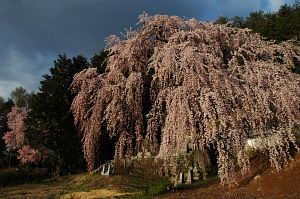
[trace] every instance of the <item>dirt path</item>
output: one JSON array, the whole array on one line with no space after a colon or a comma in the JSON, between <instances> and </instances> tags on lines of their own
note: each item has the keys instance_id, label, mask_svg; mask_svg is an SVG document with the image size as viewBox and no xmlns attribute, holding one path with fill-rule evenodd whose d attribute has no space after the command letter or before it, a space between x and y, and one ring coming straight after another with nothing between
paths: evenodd
<instances>
[{"instance_id":1,"label":"dirt path","mask_svg":"<svg viewBox=\"0 0 300 199\"><path fill-rule=\"evenodd\" d=\"M300 154L298 154L293 162L280 173L276 171L270 169L266 172L260 176L257 176L255 180L254 179L248 184L243 187L239 188L232 188L230 189L222 187L219 183L212 184L207 187L198 188L194 189L184 190L172 193L158 197L160 199L173 199L177 198L194 199L245 199L300 199Z\"/></svg>"}]
</instances>

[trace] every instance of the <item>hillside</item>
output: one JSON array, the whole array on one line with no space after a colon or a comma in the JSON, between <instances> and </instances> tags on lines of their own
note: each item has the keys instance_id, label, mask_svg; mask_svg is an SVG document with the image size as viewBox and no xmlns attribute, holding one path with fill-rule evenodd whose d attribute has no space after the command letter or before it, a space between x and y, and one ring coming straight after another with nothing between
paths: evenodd
<instances>
[{"instance_id":1,"label":"hillside","mask_svg":"<svg viewBox=\"0 0 300 199\"><path fill-rule=\"evenodd\" d=\"M295 161L292 162L280 173L273 169L268 169L264 171L261 175L257 175L254 179L251 180L249 184L239 188L226 188L216 181L207 186L185 190L179 190L162 196L157 198L164 199L183 198L187 199L191 198L192 199L197 198L202 199L238 199L242 198L247 199L255 199L259 198L270 199L295 199L300 198L300 154L295 157Z\"/></svg>"}]
</instances>

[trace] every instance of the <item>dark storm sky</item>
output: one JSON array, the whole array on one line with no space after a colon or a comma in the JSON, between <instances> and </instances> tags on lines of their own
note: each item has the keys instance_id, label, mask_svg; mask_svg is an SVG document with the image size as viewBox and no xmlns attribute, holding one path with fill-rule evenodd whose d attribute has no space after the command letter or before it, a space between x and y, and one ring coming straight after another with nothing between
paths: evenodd
<instances>
[{"instance_id":1,"label":"dark storm sky","mask_svg":"<svg viewBox=\"0 0 300 199\"><path fill-rule=\"evenodd\" d=\"M137 21L137 16L144 11L150 14L166 14L182 16L190 18L195 18L202 21L210 21L216 19L219 15L234 16L247 16L249 12L258 10L271 11L277 10L284 3L292 4L295 0L48 0L0 0L0 96L7 98L12 90L17 86L22 86L29 91L38 89L42 74L48 73L49 68L53 66L53 62L59 54L65 53L70 57L79 54L89 57L100 50L105 47L104 38L112 34L117 34L121 32L126 28L130 27L134 28Z\"/></svg>"}]
</instances>

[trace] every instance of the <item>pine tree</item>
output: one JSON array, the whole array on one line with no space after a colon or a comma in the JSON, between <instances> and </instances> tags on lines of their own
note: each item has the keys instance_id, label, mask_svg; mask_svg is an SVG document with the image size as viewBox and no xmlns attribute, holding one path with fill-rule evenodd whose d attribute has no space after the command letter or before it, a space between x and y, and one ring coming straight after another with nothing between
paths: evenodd
<instances>
[{"instance_id":1,"label":"pine tree","mask_svg":"<svg viewBox=\"0 0 300 199\"><path fill-rule=\"evenodd\" d=\"M43 76L44 78L41 82L41 86L36 94L30 99L30 110L26 125L25 135L30 145L40 150L43 156L49 156L48 163L64 173L69 172L74 172L78 169L85 168L82 166L83 160L80 145L80 138L76 131L74 124L73 117L70 111L70 107L74 96L70 92L69 88L75 74L89 66L87 59L82 56L77 56L70 59L65 56L67 55L60 55L54 63L54 67L50 68L50 73Z\"/></svg>"}]
</instances>

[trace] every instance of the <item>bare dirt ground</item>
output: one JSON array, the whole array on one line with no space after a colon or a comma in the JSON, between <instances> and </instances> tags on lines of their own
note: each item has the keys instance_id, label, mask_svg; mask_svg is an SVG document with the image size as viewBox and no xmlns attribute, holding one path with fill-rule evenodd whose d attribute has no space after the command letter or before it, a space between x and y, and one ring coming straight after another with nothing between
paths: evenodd
<instances>
[{"instance_id":1,"label":"bare dirt ground","mask_svg":"<svg viewBox=\"0 0 300 199\"><path fill-rule=\"evenodd\" d=\"M239 188L228 188L224 187L217 181L211 183L203 187L184 190L174 191L165 195L158 197L160 199L173 199L177 198L192 199L245 199L300 199L300 153L295 157L295 161L292 161L282 172L278 172L273 169L268 169L261 174L257 176L245 185Z\"/></svg>"}]
</instances>

